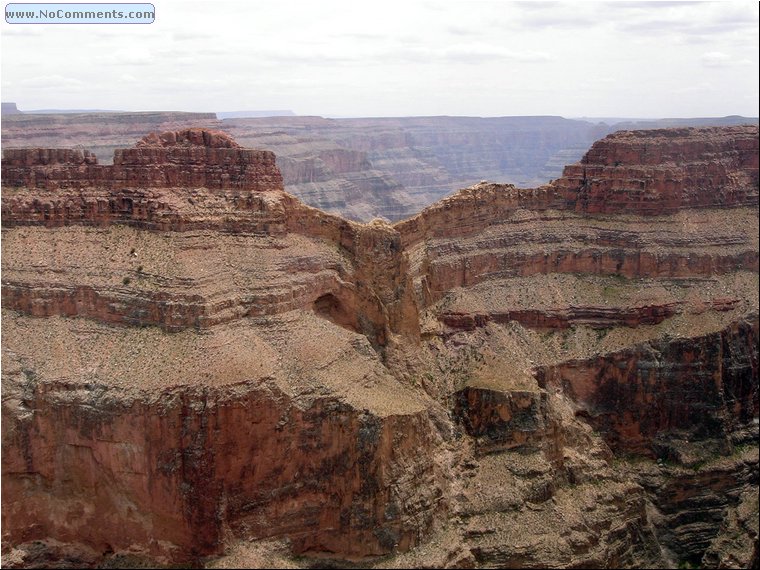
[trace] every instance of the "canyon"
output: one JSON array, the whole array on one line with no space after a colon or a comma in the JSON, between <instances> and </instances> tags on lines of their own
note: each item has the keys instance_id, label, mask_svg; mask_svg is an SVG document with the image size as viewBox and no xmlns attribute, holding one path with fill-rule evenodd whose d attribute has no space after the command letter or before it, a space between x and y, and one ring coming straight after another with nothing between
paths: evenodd
<instances>
[{"instance_id":1,"label":"canyon","mask_svg":"<svg viewBox=\"0 0 760 570\"><path fill-rule=\"evenodd\" d=\"M355 221L369 222L378 216L392 222L403 220L455 191L485 179L511 183L521 187L535 187L561 177L564 165L578 161L594 141L617 129L651 129L660 126L727 126L757 122L757 118L731 117L709 119L657 120L625 123L623 127L598 121L576 120L553 116L476 118L472 117L326 118L315 116L280 116L240 118L228 113L141 112L95 112L91 113L59 113L5 114L2 125L3 147L7 149L33 147L90 150L102 165L112 162L116 149L131 146L147 133L193 128L225 131L243 146L273 150L286 190L310 205Z\"/></svg>"},{"instance_id":2,"label":"canyon","mask_svg":"<svg viewBox=\"0 0 760 570\"><path fill-rule=\"evenodd\" d=\"M2 166L2 565L12 567L191 565L206 567L642 567L758 567L758 127L754 125L607 132L553 181L529 189L490 181L473 184L393 224L379 217L365 224L314 208L287 191L313 182L326 164L331 173L363 173L352 193L387 196L387 209L371 213L396 220L432 198L435 173L400 155L384 164L423 200L405 190L395 205L374 149L408 148L393 120L376 120L339 152L327 145L314 164L275 155L296 127L308 138L312 122L342 137L339 121L299 117L218 120L174 114L127 119L116 136L104 122L100 148L19 148L18 143L36 141L33 128L4 145ZM446 140L422 117L414 133L435 150L467 140L461 120ZM110 164L100 158L115 138L149 125L131 148L114 149ZM490 177L486 162L449 166L442 177L464 182L478 168ZM269 134L243 134L255 122L270 124ZM519 162L502 144L488 153ZM358 220L370 211L368 199L352 210ZM435 160L456 165L456 156L440 154ZM565 148L582 143L568 135Z\"/></svg>"}]
</instances>

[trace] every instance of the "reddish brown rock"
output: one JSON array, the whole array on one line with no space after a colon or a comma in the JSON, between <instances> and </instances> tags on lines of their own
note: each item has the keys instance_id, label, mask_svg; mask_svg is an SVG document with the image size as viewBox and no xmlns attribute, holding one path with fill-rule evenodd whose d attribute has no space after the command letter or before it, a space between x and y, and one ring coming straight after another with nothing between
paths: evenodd
<instances>
[{"instance_id":1,"label":"reddish brown rock","mask_svg":"<svg viewBox=\"0 0 760 570\"><path fill-rule=\"evenodd\" d=\"M687 207L726 207L756 204L758 199L758 129L755 125L742 127L670 129L643 131L623 131L615 133L595 143L580 163L566 167L561 178L552 184L566 197L568 205L578 211L593 213L616 213L635 212L645 215L659 215Z\"/></svg>"},{"instance_id":2,"label":"reddish brown rock","mask_svg":"<svg viewBox=\"0 0 760 570\"><path fill-rule=\"evenodd\" d=\"M205 188L212 190L264 191L282 189L282 178L275 164L274 153L241 148L224 133L199 129L189 129L183 131L149 135L131 149L121 149L114 152L114 165L99 165L90 154L74 151L50 149L16 149L4 150L3 173L4 186L54 190L71 190L72 194L55 195L58 200L79 201L76 191L86 188L108 189L112 191L137 188Z\"/></svg>"},{"instance_id":3,"label":"reddish brown rock","mask_svg":"<svg viewBox=\"0 0 760 570\"><path fill-rule=\"evenodd\" d=\"M655 325L680 312L680 303L668 303L670 304L636 307L597 307L591 306L575 307L571 306L566 309L541 311L537 310L517 310L501 312L474 314L468 313L442 313L439 318L448 327L455 329L471 330L484 326L489 322L504 323L515 321L528 328L543 329L566 329L573 326L588 326L594 328L610 328L618 326L636 327L640 325ZM716 310L730 310L731 305L720 303Z\"/></svg>"},{"instance_id":4,"label":"reddish brown rock","mask_svg":"<svg viewBox=\"0 0 760 570\"><path fill-rule=\"evenodd\" d=\"M547 392L541 391L513 390L506 392L473 386L469 386L455 394L454 412L464 426L467 433L475 438L479 453L518 449L525 451L542 446L545 442L556 440L556 421L550 416Z\"/></svg>"},{"instance_id":5,"label":"reddish brown rock","mask_svg":"<svg viewBox=\"0 0 760 570\"><path fill-rule=\"evenodd\" d=\"M221 132L189 130L150 135L105 166L79 151L8 151L3 164L3 542L21 567L66 557L83 565L109 565L140 555L144 563L191 563L253 540L285 541L284 553L395 566L605 567L671 565L661 545L688 561L720 560L734 512L757 470L756 452L738 461L733 455L756 450L758 404L757 169L751 128L614 136L590 150L586 166L599 168L599 191L581 208L571 178L530 191L496 184L477 184L400 224L359 224L307 207L285 192L271 153L242 148ZM328 152L321 161L331 169L354 169L363 156ZM659 215L622 181L643 173ZM730 559L752 559L741 540ZM661 472L656 457L677 467Z\"/></svg>"},{"instance_id":6,"label":"reddish brown rock","mask_svg":"<svg viewBox=\"0 0 760 570\"><path fill-rule=\"evenodd\" d=\"M525 213L524 219L506 219L489 222L487 231L477 232L474 225L471 236L423 240L409 247L413 273L418 284L419 304L428 305L439 301L450 291L459 287L471 287L487 281L550 274L583 274L637 278L672 278L709 277L744 270L757 271L759 260L753 234L758 222L755 211L747 210L735 214L742 223L712 228L709 221L717 216L699 212L682 213L682 219L647 219L629 217L596 223L573 214L549 215L541 213ZM682 238L673 240L673 224L683 225ZM687 249L684 245L689 242L700 246Z\"/></svg>"},{"instance_id":7,"label":"reddish brown rock","mask_svg":"<svg viewBox=\"0 0 760 570\"><path fill-rule=\"evenodd\" d=\"M101 551L126 551L138 544L142 553L160 560L188 560L219 551L226 531L253 537L290 537L296 552L339 552L344 556L379 555L400 547L404 551L417 543L432 519L441 491L435 482L431 458L417 453L434 445L425 413L382 419L327 398L301 411L284 395L266 386L233 385L223 389L171 389L132 401L113 391L58 383L38 387L26 395L26 405L37 411L23 421L7 421L3 483L4 542L23 543L55 536L59 541L88 544ZM399 477L414 476L417 487L395 485ZM51 490L56 500L34 490L39 484Z\"/></svg>"},{"instance_id":8,"label":"reddish brown rock","mask_svg":"<svg viewBox=\"0 0 760 570\"><path fill-rule=\"evenodd\" d=\"M154 132L146 136L135 145L137 147L193 147L197 146L209 148L240 148L240 145L226 133L219 131L213 131L196 128L179 131L169 131L161 133Z\"/></svg>"},{"instance_id":9,"label":"reddish brown rock","mask_svg":"<svg viewBox=\"0 0 760 570\"><path fill-rule=\"evenodd\" d=\"M577 413L589 421L602 435L614 451L680 461L668 442L669 438L692 440L714 440L718 452L732 449L730 434L740 426L749 423L758 416L758 319L756 314L717 333L699 337L682 339L666 339L634 347L628 350L583 361L568 361L557 366L540 368L537 376L540 386L548 390L560 390L570 396L577 406Z\"/></svg>"},{"instance_id":10,"label":"reddish brown rock","mask_svg":"<svg viewBox=\"0 0 760 570\"><path fill-rule=\"evenodd\" d=\"M3 151L3 166L11 173L13 168L20 168L40 166L61 165L77 166L86 164L91 165L97 164L97 158L89 151L85 150L59 149L7 149Z\"/></svg>"}]
</instances>

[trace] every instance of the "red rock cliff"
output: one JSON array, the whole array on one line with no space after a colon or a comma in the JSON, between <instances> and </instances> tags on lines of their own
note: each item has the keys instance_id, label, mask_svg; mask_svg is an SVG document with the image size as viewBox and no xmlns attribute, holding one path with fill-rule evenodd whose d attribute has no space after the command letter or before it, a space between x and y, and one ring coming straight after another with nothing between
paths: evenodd
<instances>
[{"instance_id":1,"label":"red rock cliff","mask_svg":"<svg viewBox=\"0 0 760 570\"><path fill-rule=\"evenodd\" d=\"M225 133L200 129L187 129L182 131L147 136L132 149L122 149L115 152L113 165L99 165L90 153L71 150L41 149L8 149L3 152L3 182L4 186L44 189L76 190L94 187L105 189L202 187L212 190L264 191L282 189L282 178L275 164L274 153L241 148Z\"/></svg>"},{"instance_id":2,"label":"red rock cliff","mask_svg":"<svg viewBox=\"0 0 760 570\"><path fill-rule=\"evenodd\" d=\"M51 540L80 545L89 552L136 552L167 564L220 552L230 536L288 539L296 552L367 558L410 548L420 541L443 505L446 482L433 458L418 451L436 447L439 437L419 397L397 381L380 363L383 350L400 333L413 341L419 330L398 234L387 224L360 225L308 208L283 191L272 153L242 149L222 133L192 130L148 136L133 149L117 152L114 167L100 167L83 152L7 151L3 198L3 279L4 336L3 495L4 540L12 544ZM47 340L78 337L83 323L97 327L98 355L77 342L63 357ZM28 361L49 362L55 378L38 385L24 370ZM62 325L52 336L10 329L28 319L34 324ZM84 384L81 366L85 360L100 371ZM46 249L49 263L36 267L32 257ZM108 175L117 182L99 184Z\"/></svg>"},{"instance_id":3,"label":"red rock cliff","mask_svg":"<svg viewBox=\"0 0 760 570\"><path fill-rule=\"evenodd\" d=\"M673 212L680 208L711 207L726 207L756 204L758 195L758 130L756 126L693 128L617 132L595 143L579 163L566 167L561 178L553 183L564 195L569 206L580 212L597 213L638 213L646 215L655 215Z\"/></svg>"}]
</instances>

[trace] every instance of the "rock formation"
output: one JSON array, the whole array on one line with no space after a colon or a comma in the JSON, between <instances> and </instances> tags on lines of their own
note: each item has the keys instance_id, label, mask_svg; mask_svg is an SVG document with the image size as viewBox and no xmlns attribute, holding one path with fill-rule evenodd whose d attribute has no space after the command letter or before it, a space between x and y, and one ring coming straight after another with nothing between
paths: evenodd
<instances>
[{"instance_id":1,"label":"rock formation","mask_svg":"<svg viewBox=\"0 0 760 570\"><path fill-rule=\"evenodd\" d=\"M2 102L1 107L1 115L14 115L21 114L21 111L17 108L17 104L14 102Z\"/></svg>"},{"instance_id":2,"label":"rock formation","mask_svg":"<svg viewBox=\"0 0 760 570\"><path fill-rule=\"evenodd\" d=\"M559 175L565 163L577 160L594 140L610 131L587 122L568 120L558 117L504 117L500 118L430 117L387 119L327 119L319 117L275 117L216 120L213 115L196 113L88 113L71 115L24 115L3 120L3 146L9 148L81 146L92 150L101 163L110 162L115 150L131 143L148 131L162 131L193 127L225 130L244 146L274 150L287 191L308 204L353 220L368 221L376 217L397 220L413 215L445 195L484 178L512 181L524 185L543 183Z\"/></svg>"},{"instance_id":3,"label":"rock formation","mask_svg":"<svg viewBox=\"0 0 760 570\"><path fill-rule=\"evenodd\" d=\"M85 150L5 149L2 166L3 440L2 470L3 564L16 567L160 564L260 567L360 561L371 567L522 567L747 566L757 561L758 395L758 127L619 132L598 142L556 182L534 189L485 183L472 186L393 226L380 220L364 225L310 208L286 192L272 152L245 149L224 133L203 128L152 133L105 165ZM323 158L337 170L361 167L362 155L326 153Z\"/></svg>"},{"instance_id":4,"label":"rock formation","mask_svg":"<svg viewBox=\"0 0 760 570\"><path fill-rule=\"evenodd\" d=\"M672 213L683 207L693 208L728 205L751 205L757 202L758 155L752 127L710 128L701 130L698 138L692 129L655 130L617 133L594 145L579 164L567 167L557 185L566 192L568 201L575 204L575 210L592 213L619 213L635 211L641 214L655 214Z\"/></svg>"},{"instance_id":5,"label":"rock formation","mask_svg":"<svg viewBox=\"0 0 760 570\"><path fill-rule=\"evenodd\" d=\"M6 115L2 126L3 148L53 147L88 148L105 164L112 160L114 152L150 131L172 131L191 127L225 131L243 146L273 150L287 191L312 206L348 219L367 222L379 216L395 222L408 217L456 190L484 179L508 181L522 187L540 185L560 176L565 165L577 161L595 140L619 128L615 125L547 116L525 117L422 117L331 119L306 116L230 117L220 112L218 121L212 113L100 113ZM731 126L758 121L741 117L647 121L635 128L655 129L661 126Z\"/></svg>"}]
</instances>

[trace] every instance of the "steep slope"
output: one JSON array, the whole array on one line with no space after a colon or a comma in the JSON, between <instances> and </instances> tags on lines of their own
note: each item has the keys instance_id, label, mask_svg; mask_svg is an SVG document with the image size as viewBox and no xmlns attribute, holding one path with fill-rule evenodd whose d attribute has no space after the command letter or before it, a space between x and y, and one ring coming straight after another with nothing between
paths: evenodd
<instances>
[{"instance_id":1,"label":"steep slope","mask_svg":"<svg viewBox=\"0 0 760 570\"><path fill-rule=\"evenodd\" d=\"M371 567L614 567L749 564L757 554L751 494L758 484L758 127L619 132L600 141L553 184L530 190L486 183L467 188L397 225L354 223L304 205L286 192L272 152L244 149L224 133L190 129L150 135L103 166L87 151L7 149L3 161L3 563L12 566L192 563L223 567L310 566L319 557L334 565L350 559Z\"/></svg>"},{"instance_id":2,"label":"steep slope","mask_svg":"<svg viewBox=\"0 0 760 570\"><path fill-rule=\"evenodd\" d=\"M475 498L465 495L465 540L478 565L508 567L710 564L719 559L720 523L757 483L758 351L758 132L756 127L619 132L596 143L579 163L568 167L557 182L528 192L506 185L481 184L465 190L396 225L409 256L424 338L434 343L437 362L448 384L428 390L444 402L453 397L453 411L487 462L474 471ZM512 477L503 481L493 473L520 473L522 468L532 475L518 479L532 483L521 496ZM623 520L594 519L609 508ZM539 504L526 519L523 512L527 501ZM750 531L739 533L749 545L758 539ZM514 524L526 529L518 535L503 533ZM744 548L742 565L751 562L753 551Z\"/></svg>"}]
</instances>

